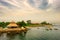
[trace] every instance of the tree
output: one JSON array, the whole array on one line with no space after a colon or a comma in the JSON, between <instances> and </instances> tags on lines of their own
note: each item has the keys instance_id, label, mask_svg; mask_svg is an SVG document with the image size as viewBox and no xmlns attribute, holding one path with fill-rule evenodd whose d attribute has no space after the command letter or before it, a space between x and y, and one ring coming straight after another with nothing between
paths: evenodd
<instances>
[{"instance_id":1,"label":"tree","mask_svg":"<svg viewBox=\"0 0 60 40\"><path fill-rule=\"evenodd\" d=\"M17 22L17 26L18 24L20 28L21 26L21 22Z\"/></svg>"},{"instance_id":2,"label":"tree","mask_svg":"<svg viewBox=\"0 0 60 40\"><path fill-rule=\"evenodd\" d=\"M19 24L24 27L25 25L26 27L26 23L23 21Z\"/></svg>"},{"instance_id":3,"label":"tree","mask_svg":"<svg viewBox=\"0 0 60 40\"><path fill-rule=\"evenodd\" d=\"M43 22L40 23L42 24L47 24L47 22L45 21Z\"/></svg>"},{"instance_id":4,"label":"tree","mask_svg":"<svg viewBox=\"0 0 60 40\"><path fill-rule=\"evenodd\" d=\"M31 20L27 20L27 25L31 25Z\"/></svg>"},{"instance_id":5,"label":"tree","mask_svg":"<svg viewBox=\"0 0 60 40\"><path fill-rule=\"evenodd\" d=\"M6 27L10 22L5 22Z\"/></svg>"},{"instance_id":6,"label":"tree","mask_svg":"<svg viewBox=\"0 0 60 40\"><path fill-rule=\"evenodd\" d=\"M25 27L26 25L27 24L23 21L19 22L17 22L17 25L19 25L19 27L23 27L21 26Z\"/></svg>"},{"instance_id":7,"label":"tree","mask_svg":"<svg viewBox=\"0 0 60 40\"><path fill-rule=\"evenodd\" d=\"M45 20L44 22L41 22L41 24L46 25L53 25L49 23L48 24Z\"/></svg>"},{"instance_id":8,"label":"tree","mask_svg":"<svg viewBox=\"0 0 60 40\"><path fill-rule=\"evenodd\" d=\"M4 28L6 27L5 24L5 22L0 22L0 26Z\"/></svg>"}]
</instances>

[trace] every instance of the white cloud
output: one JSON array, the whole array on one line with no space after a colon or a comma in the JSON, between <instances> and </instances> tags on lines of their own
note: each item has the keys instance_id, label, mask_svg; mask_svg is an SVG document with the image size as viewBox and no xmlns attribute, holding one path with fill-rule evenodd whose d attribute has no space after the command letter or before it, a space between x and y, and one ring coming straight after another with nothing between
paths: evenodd
<instances>
[{"instance_id":1,"label":"white cloud","mask_svg":"<svg viewBox=\"0 0 60 40\"><path fill-rule=\"evenodd\" d=\"M60 13L58 12L58 13L53 12L54 9L52 8L52 6L46 10L37 9L37 8L33 7L27 3L28 3L27 0L24 0L20 2L20 0L4 0L6 2L10 3L11 4L18 7L18 8L10 9L6 7L6 6L0 5L1 8L0 11L1 13L0 13L0 21L11 21L11 20L14 20L14 21L19 21L19 20L27 20L30 19L36 22L40 22L40 21L48 21L48 22L60 22L60 19L59 18L60 18ZM53 5L53 3L51 3L52 1L51 0L49 4ZM39 5L39 3L37 3ZM1 15L1 14L3 14ZM19 9L18 9L19 8Z\"/></svg>"}]
</instances>

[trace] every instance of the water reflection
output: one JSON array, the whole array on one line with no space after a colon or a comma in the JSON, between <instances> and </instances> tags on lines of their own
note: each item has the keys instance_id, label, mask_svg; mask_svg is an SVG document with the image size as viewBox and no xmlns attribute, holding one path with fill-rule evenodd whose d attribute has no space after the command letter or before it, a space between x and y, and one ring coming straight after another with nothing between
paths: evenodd
<instances>
[{"instance_id":1,"label":"water reflection","mask_svg":"<svg viewBox=\"0 0 60 40\"><path fill-rule=\"evenodd\" d=\"M5 33L0 36L0 40L8 40L7 36L6 35L8 34Z\"/></svg>"},{"instance_id":2,"label":"water reflection","mask_svg":"<svg viewBox=\"0 0 60 40\"><path fill-rule=\"evenodd\" d=\"M10 34L6 33L1 34L0 39L1 40L25 40L25 37L27 32L23 32L19 34L11 33Z\"/></svg>"},{"instance_id":3,"label":"water reflection","mask_svg":"<svg viewBox=\"0 0 60 40\"><path fill-rule=\"evenodd\" d=\"M55 29L47 31L44 29L47 29L43 27L35 28L37 27L33 28L29 28L31 29L26 32L23 32L19 34L11 33L9 34L5 33L1 34L0 39L1 40L60 40L60 27L59 30L53 30Z\"/></svg>"}]
</instances>

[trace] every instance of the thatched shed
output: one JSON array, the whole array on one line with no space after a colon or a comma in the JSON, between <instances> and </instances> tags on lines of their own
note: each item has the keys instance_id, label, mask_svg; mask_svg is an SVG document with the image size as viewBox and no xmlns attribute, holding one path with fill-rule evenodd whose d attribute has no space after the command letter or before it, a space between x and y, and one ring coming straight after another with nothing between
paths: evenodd
<instances>
[{"instance_id":1,"label":"thatched shed","mask_svg":"<svg viewBox=\"0 0 60 40\"><path fill-rule=\"evenodd\" d=\"M11 23L7 25L7 28L18 28L18 25L13 21L11 22L9 22Z\"/></svg>"}]
</instances>

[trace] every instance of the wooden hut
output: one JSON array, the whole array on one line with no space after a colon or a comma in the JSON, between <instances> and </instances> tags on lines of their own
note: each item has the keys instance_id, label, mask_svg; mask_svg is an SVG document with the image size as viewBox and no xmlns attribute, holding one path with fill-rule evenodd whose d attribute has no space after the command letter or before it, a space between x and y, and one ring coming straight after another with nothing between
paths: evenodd
<instances>
[{"instance_id":1,"label":"wooden hut","mask_svg":"<svg viewBox=\"0 0 60 40\"><path fill-rule=\"evenodd\" d=\"M11 23L10 21L10 25L9 23L6 28L4 30L5 33L18 33L26 31L25 30L24 28L24 31L21 27L20 29L19 27L13 20Z\"/></svg>"},{"instance_id":2,"label":"wooden hut","mask_svg":"<svg viewBox=\"0 0 60 40\"><path fill-rule=\"evenodd\" d=\"M7 33L18 32L22 31L21 30L21 28L19 28L19 26L13 21L9 23L5 29L4 27L4 32Z\"/></svg>"},{"instance_id":3,"label":"wooden hut","mask_svg":"<svg viewBox=\"0 0 60 40\"><path fill-rule=\"evenodd\" d=\"M18 28L18 26L13 20L12 23L11 21L9 25L7 25L7 28Z\"/></svg>"}]
</instances>

